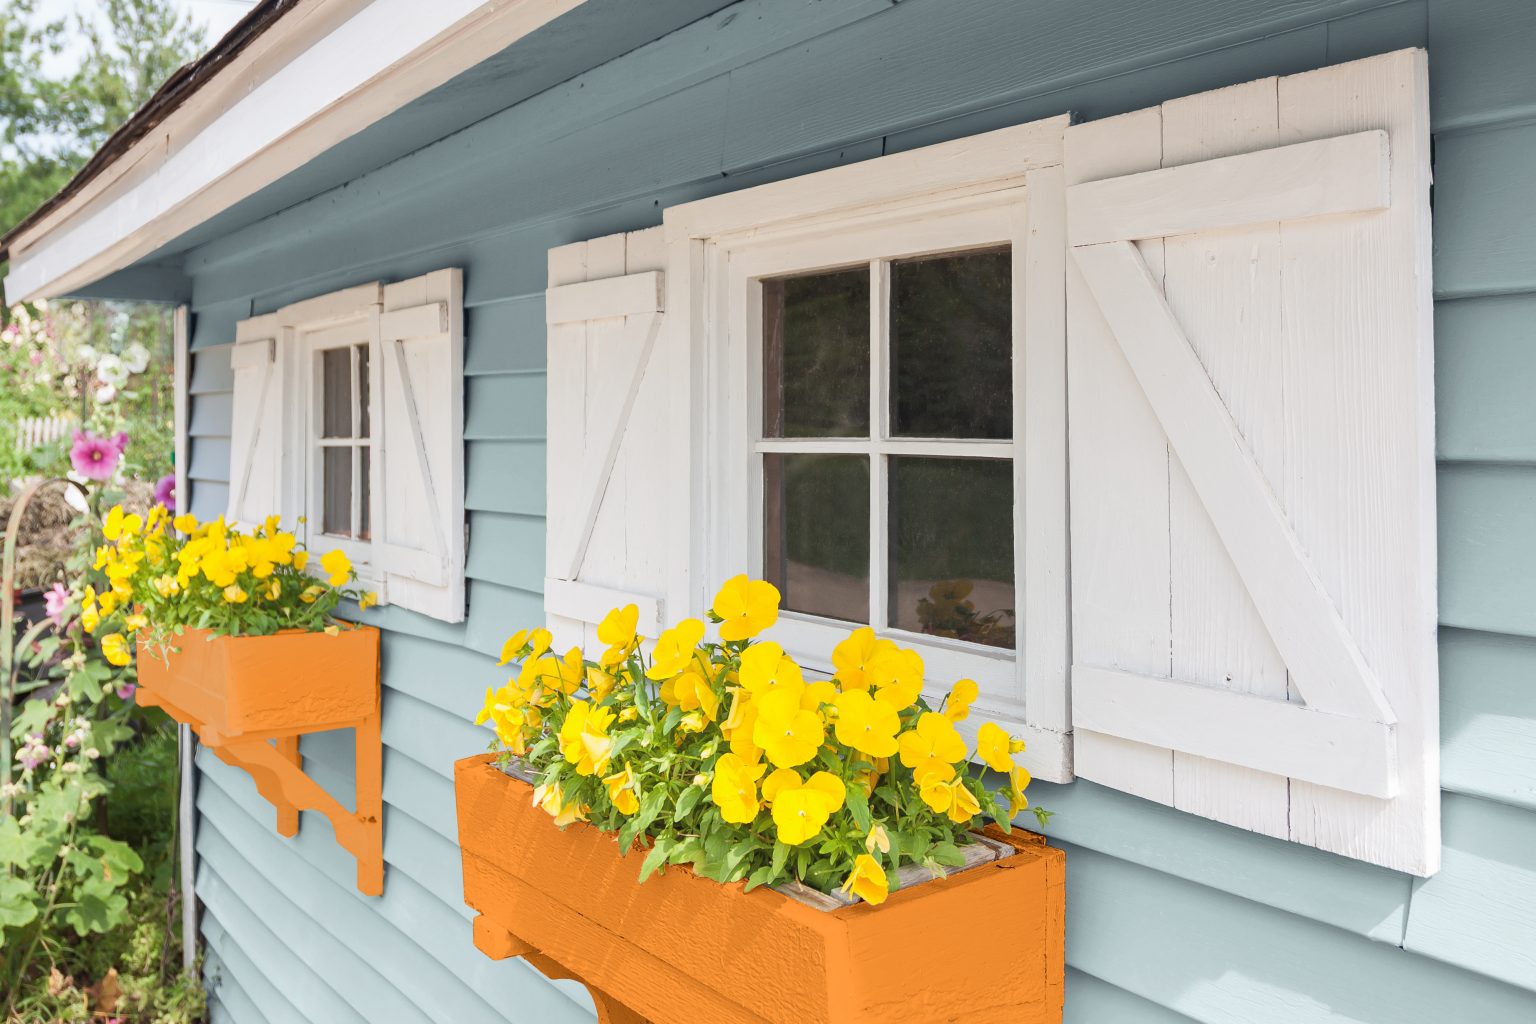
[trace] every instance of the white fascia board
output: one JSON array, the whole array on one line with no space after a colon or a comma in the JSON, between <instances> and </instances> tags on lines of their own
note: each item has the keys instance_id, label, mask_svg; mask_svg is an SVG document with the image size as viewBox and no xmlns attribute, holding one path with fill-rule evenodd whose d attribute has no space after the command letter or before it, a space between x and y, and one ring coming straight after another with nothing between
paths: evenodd
<instances>
[{"instance_id":1,"label":"white fascia board","mask_svg":"<svg viewBox=\"0 0 1536 1024\"><path fill-rule=\"evenodd\" d=\"M296 169L333 146L581 4L585 0L370 0L315 0L292 11L268 31L273 37L251 59L234 61L74 198L13 241L5 292L9 302L65 294L128 265ZM347 16L314 40L281 36L324 27L327 17ZM284 62L263 75L262 58Z\"/></svg>"}]
</instances>

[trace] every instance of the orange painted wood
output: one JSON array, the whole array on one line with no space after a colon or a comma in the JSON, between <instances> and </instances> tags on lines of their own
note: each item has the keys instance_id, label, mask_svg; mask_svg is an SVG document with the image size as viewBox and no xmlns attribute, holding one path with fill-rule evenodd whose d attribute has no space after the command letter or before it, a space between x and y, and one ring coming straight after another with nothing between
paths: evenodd
<instances>
[{"instance_id":1,"label":"orange painted wood","mask_svg":"<svg viewBox=\"0 0 1536 1024\"><path fill-rule=\"evenodd\" d=\"M202 743L224 762L247 771L261 794L275 806L277 833L290 838L298 833L301 811L315 811L330 820L338 843L358 859L357 887L366 895L383 894L382 812L382 752L379 686L379 631L372 627L356 626L335 635L294 631L263 637L214 637L206 630L187 630L168 653L140 644L138 652L139 687L135 698L144 706L160 706L169 716L192 727ZM303 772L300 735L340 728L355 729L355 809L349 810Z\"/></svg>"},{"instance_id":2,"label":"orange painted wood","mask_svg":"<svg viewBox=\"0 0 1536 1024\"><path fill-rule=\"evenodd\" d=\"M741 884L722 885L674 867L640 885L638 854L620 858L614 837L581 823L560 831L532 802L532 787L497 770L488 754L457 762L455 784L466 903L481 914L473 926L476 945L493 958L522 955L537 966L546 961L587 985L609 1020L626 1024L692 1024L696 1022L796 1024L935 1024L941 1022L1040 1024L1060 1022L1064 995L1064 854L1025 832L1006 837L1019 852L1009 858L893 893L880 908L863 904L822 912L764 888L745 893Z\"/></svg>"},{"instance_id":3,"label":"orange painted wood","mask_svg":"<svg viewBox=\"0 0 1536 1024\"><path fill-rule=\"evenodd\" d=\"M197 719L204 742L255 734L292 734L348 726L378 709L378 631L374 627L356 626L334 635L293 630L263 637L215 637L207 630L189 629L164 653L140 643L137 661L140 687L150 699L177 707Z\"/></svg>"}]
</instances>

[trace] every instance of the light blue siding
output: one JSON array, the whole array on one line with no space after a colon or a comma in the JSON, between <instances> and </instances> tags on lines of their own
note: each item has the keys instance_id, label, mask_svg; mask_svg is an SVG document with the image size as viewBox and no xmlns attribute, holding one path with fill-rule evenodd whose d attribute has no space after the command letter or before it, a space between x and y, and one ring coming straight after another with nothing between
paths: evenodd
<instances>
[{"instance_id":1,"label":"light blue siding","mask_svg":"<svg viewBox=\"0 0 1536 1024\"><path fill-rule=\"evenodd\" d=\"M645 19L650 5L603 3L602 38L580 41L569 25L507 52L478 76L448 86L252 200L171 253L193 281L192 509L204 516L222 511L227 495L231 343L236 320L339 287L457 265L465 268L469 619L455 626L384 608L369 617L383 627L386 893L375 901L355 893L352 862L311 814L294 841L272 833L273 814L243 775L201 755L199 881L216 1021L509 1021L534 1023L591 1020L581 995L518 962L491 963L471 948L454 833L451 761L484 747L488 734L470 724L505 634L540 617L546 475L543 294L549 246L657 223L664 206L1062 112L1093 119L1213 87L1410 46L1429 46L1437 159L1435 198L1445 869L1428 882L1216 824L1087 783L1037 787L1036 800L1060 812L1047 831L1069 850L1068 1020L1076 1024L1536 1021L1536 429L1536 62L1529 56L1536 6L1523 0L1183 0L1159 4L1024 0L745 0L677 29L723 3L670 1L655 8L664 38L619 57L614 19ZM303 742L308 770L341 795L351 790L351 737L329 733ZM457 97L484 118L435 143L421 127ZM388 148L392 121L411 151ZM572 53L607 61L584 73Z\"/></svg>"}]
</instances>

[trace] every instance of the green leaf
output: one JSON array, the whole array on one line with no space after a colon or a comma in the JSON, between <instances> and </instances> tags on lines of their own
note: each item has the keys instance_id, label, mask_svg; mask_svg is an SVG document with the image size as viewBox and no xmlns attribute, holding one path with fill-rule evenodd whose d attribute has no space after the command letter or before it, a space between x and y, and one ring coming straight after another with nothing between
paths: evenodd
<instances>
[{"instance_id":1,"label":"green leaf","mask_svg":"<svg viewBox=\"0 0 1536 1024\"><path fill-rule=\"evenodd\" d=\"M658 837L642 863L639 880L642 884L653 874L662 868L675 844L671 837Z\"/></svg>"},{"instance_id":2,"label":"green leaf","mask_svg":"<svg viewBox=\"0 0 1536 1024\"><path fill-rule=\"evenodd\" d=\"M783 873L791 847L780 841L775 843L771 859L771 873L776 877Z\"/></svg>"},{"instance_id":3,"label":"green leaf","mask_svg":"<svg viewBox=\"0 0 1536 1024\"><path fill-rule=\"evenodd\" d=\"M744 891L749 892L760 886L771 884L777 875L771 865L764 865L751 872L747 879Z\"/></svg>"},{"instance_id":4,"label":"green leaf","mask_svg":"<svg viewBox=\"0 0 1536 1024\"><path fill-rule=\"evenodd\" d=\"M930 848L929 856L939 864L950 867L957 867L965 864L965 856L955 844L947 841L935 842Z\"/></svg>"},{"instance_id":5,"label":"green leaf","mask_svg":"<svg viewBox=\"0 0 1536 1024\"><path fill-rule=\"evenodd\" d=\"M124 918L127 906L127 898L113 890L111 883L88 880L79 885L73 905L66 907L61 915L65 923L71 926L79 936L83 937L91 933L105 933L118 926Z\"/></svg>"},{"instance_id":6,"label":"green leaf","mask_svg":"<svg viewBox=\"0 0 1536 1024\"><path fill-rule=\"evenodd\" d=\"M25 880L17 877L0 876L0 944L3 944L5 929L22 927L35 920L39 912L35 900L39 895L34 887Z\"/></svg>"},{"instance_id":7,"label":"green leaf","mask_svg":"<svg viewBox=\"0 0 1536 1024\"><path fill-rule=\"evenodd\" d=\"M861 832L867 834L872 826L872 817L865 793L860 785L856 783L846 789L846 801L856 823Z\"/></svg>"},{"instance_id":8,"label":"green leaf","mask_svg":"<svg viewBox=\"0 0 1536 1024\"><path fill-rule=\"evenodd\" d=\"M639 809L633 820L636 825L636 834L643 833L657 818L668 797L667 788L663 785L654 785L642 798Z\"/></svg>"},{"instance_id":9,"label":"green leaf","mask_svg":"<svg viewBox=\"0 0 1536 1024\"><path fill-rule=\"evenodd\" d=\"M689 784L677 798L674 813L676 821L682 821L696 808L704 794L704 788Z\"/></svg>"},{"instance_id":10,"label":"green leaf","mask_svg":"<svg viewBox=\"0 0 1536 1024\"><path fill-rule=\"evenodd\" d=\"M93 835L87 840L87 844L95 851L105 869L108 880L115 886L120 886L126 883L131 875L141 872L144 867L143 861L135 850L128 844L105 836Z\"/></svg>"},{"instance_id":11,"label":"green leaf","mask_svg":"<svg viewBox=\"0 0 1536 1024\"><path fill-rule=\"evenodd\" d=\"M663 721L662 728L663 732L669 734L674 731L680 722L684 714L683 710L679 707L672 707L666 715Z\"/></svg>"},{"instance_id":12,"label":"green leaf","mask_svg":"<svg viewBox=\"0 0 1536 1024\"><path fill-rule=\"evenodd\" d=\"M15 818L8 817L0 821L0 867L7 866L25 867L50 861L55 857L50 843L30 829L24 831Z\"/></svg>"}]
</instances>

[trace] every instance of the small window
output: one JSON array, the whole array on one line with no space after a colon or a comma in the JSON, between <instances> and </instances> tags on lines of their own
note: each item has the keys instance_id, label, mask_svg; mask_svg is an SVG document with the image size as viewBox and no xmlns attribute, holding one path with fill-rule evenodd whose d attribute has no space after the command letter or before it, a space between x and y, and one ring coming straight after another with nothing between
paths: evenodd
<instances>
[{"instance_id":1,"label":"small window","mask_svg":"<svg viewBox=\"0 0 1536 1024\"><path fill-rule=\"evenodd\" d=\"M761 280L763 417L761 439L763 565L789 611L1000 649L1016 647L1012 252L1006 246L909 258L879 259L851 268Z\"/></svg>"},{"instance_id":2,"label":"small window","mask_svg":"<svg viewBox=\"0 0 1536 1024\"><path fill-rule=\"evenodd\" d=\"M365 542L371 539L371 478L373 450L369 343L359 328L333 328L312 333L316 406L312 414L312 477L315 481L310 516L325 537L345 541Z\"/></svg>"}]
</instances>

